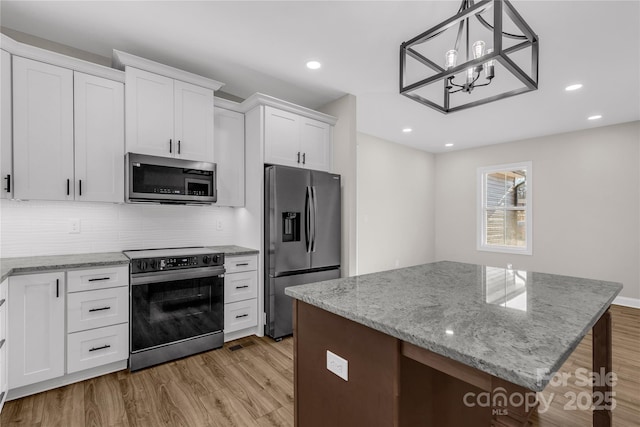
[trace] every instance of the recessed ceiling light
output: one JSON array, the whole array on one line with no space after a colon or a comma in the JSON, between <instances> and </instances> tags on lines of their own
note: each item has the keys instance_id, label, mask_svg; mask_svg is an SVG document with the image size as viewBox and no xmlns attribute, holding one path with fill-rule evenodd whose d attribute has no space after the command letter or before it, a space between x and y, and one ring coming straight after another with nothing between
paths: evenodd
<instances>
[{"instance_id":1,"label":"recessed ceiling light","mask_svg":"<svg viewBox=\"0 0 640 427\"><path fill-rule=\"evenodd\" d=\"M445 332L448 335L454 335L454 331L450 329L446 329Z\"/></svg>"},{"instance_id":2,"label":"recessed ceiling light","mask_svg":"<svg viewBox=\"0 0 640 427\"><path fill-rule=\"evenodd\" d=\"M455 145L452 143L447 143L446 142L445 147L451 147Z\"/></svg>"},{"instance_id":3,"label":"recessed ceiling light","mask_svg":"<svg viewBox=\"0 0 640 427\"><path fill-rule=\"evenodd\" d=\"M583 87L583 85L581 84L573 84L568 86L564 89L567 91L574 91L579 89Z\"/></svg>"},{"instance_id":4,"label":"recessed ceiling light","mask_svg":"<svg viewBox=\"0 0 640 427\"><path fill-rule=\"evenodd\" d=\"M588 120L597 120L602 118L602 115L592 115L594 116L590 116L589 115Z\"/></svg>"},{"instance_id":5,"label":"recessed ceiling light","mask_svg":"<svg viewBox=\"0 0 640 427\"><path fill-rule=\"evenodd\" d=\"M406 127L408 128L404 128L403 127L402 132L407 133L408 133L412 132L412 128L410 128Z\"/></svg>"},{"instance_id":6,"label":"recessed ceiling light","mask_svg":"<svg viewBox=\"0 0 640 427\"><path fill-rule=\"evenodd\" d=\"M308 68L314 70L321 68L321 63L317 61L313 60L306 62L307 69Z\"/></svg>"}]
</instances>

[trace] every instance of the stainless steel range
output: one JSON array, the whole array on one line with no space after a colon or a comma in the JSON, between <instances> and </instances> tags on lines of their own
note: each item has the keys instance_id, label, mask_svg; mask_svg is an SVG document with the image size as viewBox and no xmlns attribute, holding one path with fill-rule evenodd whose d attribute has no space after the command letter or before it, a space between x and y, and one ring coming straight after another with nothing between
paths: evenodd
<instances>
[{"instance_id":1,"label":"stainless steel range","mask_svg":"<svg viewBox=\"0 0 640 427\"><path fill-rule=\"evenodd\" d=\"M133 371L200 352L222 347L224 340L223 332L224 324L224 254L214 252L207 248L182 248L127 251L123 253L131 259L130 276L130 350L129 369Z\"/></svg>"}]
</instances>

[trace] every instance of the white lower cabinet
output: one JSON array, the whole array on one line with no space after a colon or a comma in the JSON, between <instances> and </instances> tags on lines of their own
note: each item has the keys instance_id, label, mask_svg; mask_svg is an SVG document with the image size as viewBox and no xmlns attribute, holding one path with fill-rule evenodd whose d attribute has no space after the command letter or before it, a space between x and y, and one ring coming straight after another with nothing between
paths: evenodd
<instances>
[{"instance_id":1,"label":"white lower cabinet","mask_svg":"<svg viewBox=\"0 0 640 427\"><path fill-rule=\"evenodd\" d=\"M11 302L9 308L9 322L11 326L9 333L9 388L11 389L55 378L64 375L65 359L65 272L57 272L9 277L9 296Z\"/></svg>"},{"instance_id":2,"label":"white lower cabinet","mask_svg":"<svg viewBox=\"0 0 640 427\"><path fill-rule=\"evenodd\" d=\"M0 394L4 391L13 398L24 396L125 368L129 353L129 287L128 264L109 267L14 276L8 278L8 297L2 296L7 284L0 284L0 302L11 300L11 304L0 304L0 344L3 339L3 328L11 324L6 341L9 345L0 345ZM8 306L8 321L4 320L3 307ZM9 366L8 387L6 383L7 361Z\"/></svg>"},{"instance_id":3,"label":"white lower cabinet","mask_svg":"<svg viewBox=\"0 0 640 427\"><path fill-rule=\"evenodd\" d=\"M69 334L67 344L67 373L72 373L114 362L127 359L129 355L128 338L128 322L116 325L105 327Z\"/></svg>"},{"instance_id":4,"label":"white lower cabinet","mask_svg":"<svg viewBox=\"0 0 640 427\"><path fill-rule=\"evenodd\" d=\"M7 354L8 344L7 336L8 328L8 280L5 279L0 285L0 413L1 411L7 396L8 390L8 352Z\"/></svg>"},{"instance_id":5,"label":"white lower cabinet","mask_svg":"<svg viewBox=\"0 0 640 427\"><path fill-rule=\"evenodd\" d=\"M78 292L69 294L67 304L67 332L71 333L91 329L128 322L129 312L128 293L128 287L119 287L117 288L104 289L87 292Z\"/></svg>"},{"instance_id":6,"label":"white lower cabinet","mask_svg":"<svg viewBox=\"0 0 640 427\"><path fill-rule=\"evenodd\" d=\"M67 298L67 370L68 374L127 359L129 355L129 294L128 265L108 268L68 271L69 291Z\"/></svg>"},{"instance_id":7,"label":"white lower cabinet","mask_svg":"<svg viewBox=\"0 0 640 427\"><path fill-rule=\"evenodd\" d=\"M225 333L232 332L256 326L257 324L257 301L255 297L253 299L231 303L225 304Z\"/></svg>"},{"instance_id":8,"label":"white lower cabinet","mask_svg":"<svg viewBox=\"0 0 640 427\"><path fill-rule=\"evenodd\" d=\"M224 329L226 341L255 334L258 323L257 308L257 286L258 282L257 261L257 255L244 255L242 256L228 256L225 260L225 286Z\"/></svg>"}]
</instances>

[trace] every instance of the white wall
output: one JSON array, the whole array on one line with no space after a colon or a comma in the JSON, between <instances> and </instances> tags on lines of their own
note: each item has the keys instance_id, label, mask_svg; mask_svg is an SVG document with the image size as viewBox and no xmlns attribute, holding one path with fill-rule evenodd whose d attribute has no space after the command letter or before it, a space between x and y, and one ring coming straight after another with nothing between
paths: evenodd
<instances>
[{"instance_id":1,"label":"white wall","mask_svg":"<svg viewBox=\"0 0 640 427\"><path fill-rule=\"evenodd\" d=\"M368 135L359 133L358 138L357 176L358 262L358 274L362 274L431 262L434 258L434 155L429 153L397 144Z\"/></svg>"},{"instance_id":2,"label":"white wall","mask_svg":"<svg viewBox=\"0 0 640 427\"><path fill-rule=\"evenodd\" d=\"M625 287L620 295L629 298L640 298L640 121L622 124L437 155L435 163L436 191L435 200L436 258L496 266L505 266L509 262L516 268L597 279L622 282ZM476 227L477 167L521 161L533 161L533 256L512 255L476 251Z\"/></svg>"},{"instance_id":3,"label":"white wall","mask_svg":"<svg viewBox=\"0 0 640 427\"><path fill-rule=\"evenodd\" d=\"M15 201L1 200L0 245L0 257L10 257L86 253L120 251L129 249L236 244L235 237L237 233L234 209L208 206L189 206L89 203L64 201L60 202ZM81 220L81 234L68 234L68 223L71 218ZM217 219L222 221L223 231L216 230Z\"/></svg>"},{"instance_id":4,"label":"white wall","mask_svg":"<svg viewBox=\"0 0 640 427\"><path fill-rule=\"evenodd\" d=\"M333 116L338 119L333 131L333 172L341 175L342 199L342 234L341 257L341 273L343 277L356 275L357 249L357 200L356 196L357 184L357 147L356 112L356 97L348 94L330 103L318 110Z\"/></svg>"}]
</instances>

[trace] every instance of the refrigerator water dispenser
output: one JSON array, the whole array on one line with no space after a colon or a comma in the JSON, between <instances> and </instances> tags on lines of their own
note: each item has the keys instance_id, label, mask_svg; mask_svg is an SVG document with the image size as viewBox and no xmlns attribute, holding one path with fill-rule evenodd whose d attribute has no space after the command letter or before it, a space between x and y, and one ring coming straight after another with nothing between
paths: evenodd
<instances>
[{"instance_id":1,"label":"refrigerator water dispenser","mask_svg":"<svg viewBox=\"0 0 640 427\"><path fill-rule=\"evenodd\" d=\"M300 241L300 212L282 212L282 242L289 242Z\"/></svg>"}]
</instances>

